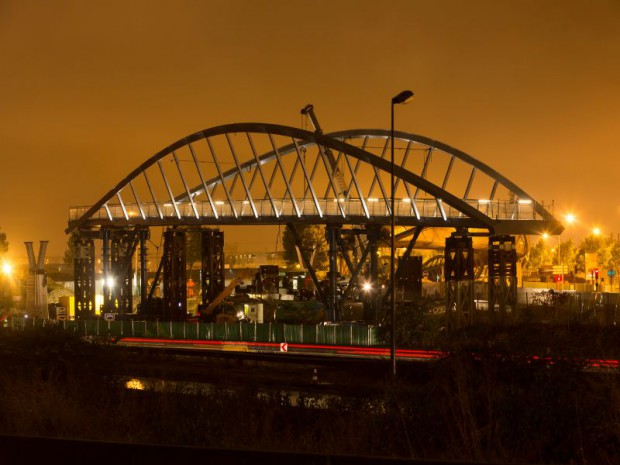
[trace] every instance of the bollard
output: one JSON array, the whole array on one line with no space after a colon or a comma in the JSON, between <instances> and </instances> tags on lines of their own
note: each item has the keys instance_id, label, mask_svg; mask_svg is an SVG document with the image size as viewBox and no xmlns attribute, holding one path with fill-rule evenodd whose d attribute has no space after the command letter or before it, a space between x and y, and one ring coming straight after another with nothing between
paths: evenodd
<instances>
[{"instance_id":1,"label":"bollard","mask_svg":"<svg viewBox=\"0 0 620 465\"><path fill-rule=\"evenodd\" d=\"M318 372L317 368L315 368L313 369L312 384L317 384L318 382Z\"/></svg>"}]
</instances>

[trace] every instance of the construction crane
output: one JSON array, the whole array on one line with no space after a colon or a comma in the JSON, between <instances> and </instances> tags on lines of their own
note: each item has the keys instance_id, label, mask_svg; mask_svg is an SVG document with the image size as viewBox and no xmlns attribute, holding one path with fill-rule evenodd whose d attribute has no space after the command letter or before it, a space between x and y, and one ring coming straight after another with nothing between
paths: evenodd
<instances>
[{"instance_id":1,"label":"construction crane","mask_svg":"<svg viewBox=\"0 0 620 465\"><path fill-rule=\"evenodd\" d=\"M346 199L347 193L347 188L345 182L344 176L341 169L337 166L337 162L329 147L324 147L323 150L331 167L333 175L337 180L341 191L335 194ZM323 133L317 118L312 104L308 104L301 110L301 114L309 117L315 130L316 134L322 135Z\"/></svg>"}]
</instances>

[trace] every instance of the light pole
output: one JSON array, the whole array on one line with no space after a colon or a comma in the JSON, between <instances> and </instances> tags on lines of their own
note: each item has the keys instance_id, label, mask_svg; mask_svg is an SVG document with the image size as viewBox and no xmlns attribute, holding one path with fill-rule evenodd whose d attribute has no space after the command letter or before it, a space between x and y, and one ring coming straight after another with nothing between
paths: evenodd
<instances>
[{"instance_id":1,"label":"light pole","mask_svg":"<svg viewBox=\"0 0 620 465\"><path fill-rule=\"evenodd\" d=\"M595 292L598 292L598 274L597 272L595 276L595 272L593 270L592 279L592 283L594 287ZM596 227L595 226L592 230L592 235L597 238L600 236L601 232L600 228ZM598 259L595 263L595 266L599 267L598 266ZM584 250L584 256L585 254L585 248ZM596 270L598 269L597 267Z\"/></svg>"},{"instance_id":2,"label":"light pole","mask_svg":"<svg viewBox=\"0 0 620 465\"><path fill-rule=\"evenodd\" d=\"M561 268L561 290L563 290L564 278L564 269L562 261L561 248L561 231L558 235L558 263ZM567 213L564 218L567 224L572 224L575 220L575 215L571 213Z\"/></svg>"},{"instance_id":3,"label":"light pole","mask_svg":"<svg viewBox=\"0 0 620 465\"><path fill-rule=\"evenodd\" d=\"M404 90L391 99L391 130L390 134L391 150L391 200L390 205L391 221L390 225L391 241L390 268L391 310L390 314L391 318L391 334L390 349L391 371L392 377L396 378L396 364L395 307L396 292L395 271L395 192L394 169L394 155L395 151L394 146L394 106L398 104L407 104L412 100L414 95L412 91L408 90Z\"/></svg>"},{"instance_id":4,"label":"light pole","mask_svg":"<svg viewBox=\"0 0 620 465\"><path fill-rule=\"evenodd\" d=\"M561 234L562 233L558 234L558 263L560 267L560 288L563 292L564 273L563 270L561 254Z\"/></svg>"}]
</instances>

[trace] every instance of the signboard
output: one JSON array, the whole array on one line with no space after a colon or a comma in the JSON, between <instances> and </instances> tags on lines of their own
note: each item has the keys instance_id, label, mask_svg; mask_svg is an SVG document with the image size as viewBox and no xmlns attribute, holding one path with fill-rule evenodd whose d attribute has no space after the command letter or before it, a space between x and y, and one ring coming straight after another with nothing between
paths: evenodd
<instances>
[{"instance_id":1,"label":"signboard","mask_svg":"<svg viewBox=\"0 0 620 465\"><path fill-rule=\"evenodd\" d=\"M568 274L568 265L564 264L562 265L555 265L554 264L552 273L556 275L564 274Z\"/></svg>"},{"instance_id":2,"label":"signboard","mask_svg":"<svg viewBox=\"0 0 620 465\"><path fill-rule=\"evenodd\" d=\"M283 352L287 352L288 348L288 344L284 342L285 343L280 343L280 351Z\"/></svg>"}]
</instances>

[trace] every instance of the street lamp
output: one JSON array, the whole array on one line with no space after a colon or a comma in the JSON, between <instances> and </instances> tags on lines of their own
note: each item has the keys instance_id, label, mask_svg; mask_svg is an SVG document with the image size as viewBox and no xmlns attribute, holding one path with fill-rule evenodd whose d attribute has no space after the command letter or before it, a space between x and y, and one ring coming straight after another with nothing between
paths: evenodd
<instances>
[{"instance_id":1,"label":"street lamp","mask_svg":"<svg viewBox=\"0 0 620 465\"><path fill-rule=\"evenodd\" d=\"M562 261L561 250L561 231L558 235L558 263L560 267L561 277L560 286L563 291L564 277L564 269ZM568 212L564 218L567 224L572 224L576 219L574 214Z\"/></svg>"},{"instance_id":2,"label":"street lamp","mask_svg":"<svg viewBox=\"0 0 620 465\"><path fill-rule=\"evenodd\" d=\"M5 276L9 277L11 276L13 271L13 267L11 263L6 261L5 260L2 264L2 272Z\"/></svg>"},{"instance_id":3,"label":"street lamp","mask_svg":"<svg viewBox=\"0 0 620 465\"><path fill-rule=\"evenodd\" d=\"M592 283L596 293L598 290L598 272L595 277L594 272L593 271L592 278ZM601 231L599 227L594 227L592 230L592 236L597 237L601 235ZM598 266L598 261L597 259L596 266ZM584 250L584 256L585 254L585 248Z\"/></svg>"},{"instance_id":4,"label":"street lamp","mask_svg":"<svg viewBox=\"0 0 620 465\"><path fill-rule=\"evenodd\" d=\"M390 134L391 148L391 200L390 204L391 220L390 226L391 240L390 275L391 301L391 344L390 349L391 369L392 377L396 377L396 364L395 309L396 288L395 275L395 191L394 168L394 107L398 104L407 104L413 99L414 93L409 90L404 90L391 99L391 130Z\"/></svg>"}]
</instances>

